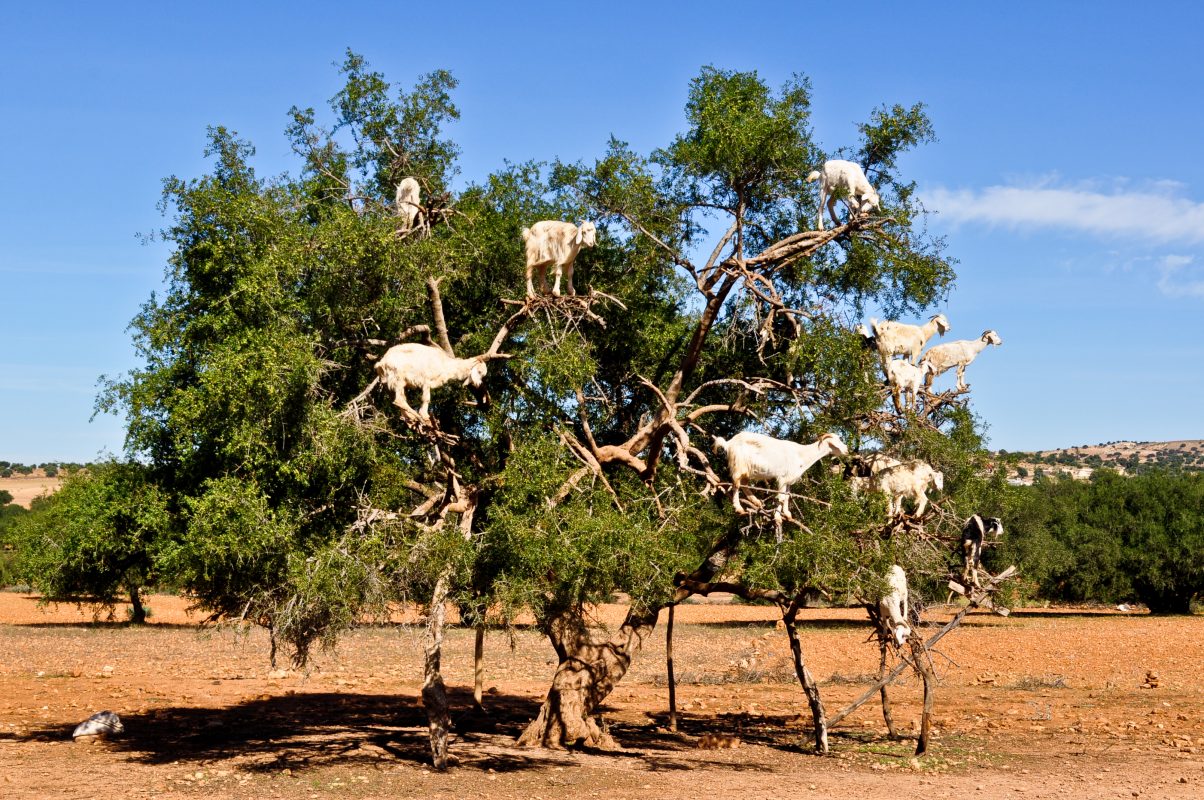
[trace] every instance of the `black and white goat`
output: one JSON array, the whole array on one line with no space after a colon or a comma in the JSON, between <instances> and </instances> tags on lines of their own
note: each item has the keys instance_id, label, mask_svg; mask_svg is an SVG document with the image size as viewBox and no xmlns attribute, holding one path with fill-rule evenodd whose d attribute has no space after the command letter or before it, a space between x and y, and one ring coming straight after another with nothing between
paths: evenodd
<instances>
[{"instance_id":1,"label":"black and white goat","mask_svg":"<svg viewBox=\"0 0 1204 800\"><path fill-rule=\"evenodd\" d=\"M981 556L984 540L989 537L991 541L996 541L1003 536L1004 530L1002 522L998 517L986 517L976 514L968 518L963 527L960 543L960 549L963 563L962 570L962 583L967 587L981 587L978 575L978 571L981 565Z\"/></svg>"}]
</instances>

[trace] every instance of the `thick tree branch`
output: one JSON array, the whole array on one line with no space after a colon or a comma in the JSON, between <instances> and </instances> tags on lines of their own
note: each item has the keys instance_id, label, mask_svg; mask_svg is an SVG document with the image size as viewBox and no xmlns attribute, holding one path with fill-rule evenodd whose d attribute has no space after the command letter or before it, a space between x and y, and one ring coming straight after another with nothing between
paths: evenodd
<instances>
[{"instance_id":1,"label":"thick tree branch","mask_svg":"<svg viewBox=\"0 0 1204 800\"><path fill-rule=\"evenodd\" d=\"M450 342L439 287L442 278L430 277L426 282L432 310L432 316L435 327L436 338L439 345L449 356L456 357L455 353Z\"/></svg>"}]
</instances>

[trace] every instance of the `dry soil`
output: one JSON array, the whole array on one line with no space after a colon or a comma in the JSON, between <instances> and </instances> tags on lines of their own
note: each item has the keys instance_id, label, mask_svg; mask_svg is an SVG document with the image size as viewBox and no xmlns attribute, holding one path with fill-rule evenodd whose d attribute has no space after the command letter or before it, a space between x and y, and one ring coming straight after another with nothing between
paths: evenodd
<instances>
[{"instance_id":1,"label":"dry soil","mask_svg":"<svg viewBox=\"0 0 1204 800\"><path fill-rule=\"evenodd\" d=\"M723 797L728 798L1204 798L1204 617L1162 618L1089 609L1018 611L1007 619L977 613L939 644L936 724L929 755L912 759L913 740L889 740L877 702L866 705L833 731L831 756L812 754L808 707L789 666L787 642L771 608L716 604L684 605L678 612L674 650L678 677L679 732L667 731L663 625L650 638L604 710L619 752L551 752L516 748L513 740L535 713L553 668L553 651L533 630L491 633L487 640L487 714L470 710L472 631L450 629L444 663L458 726L452 747L458 766L440 775L428 767L423 714L419 705L421 634L405 625L366 627L344 638L336 651L319 654L309 671L272 670L264 632L201 628L178 597L153 597L151 625L130 627L73 606L39 607L36 597L0 592L0 798L303 798L493 797L538 800L584 797L627 798ZM854 610L807 611L802 642L829 711L841 708L868 685L878 667L865 616ZM76 723L106 708L120 714L127 733L106 743L78 744L69 736ZM911 676L892 690L896 721L914 732L919 710L920 682ZM735 749L699 749L705 734L733 737ZM613 624L625 609L608 605L597 613ZM934 624L954 613L947 607L927 612Z\"/></svg>"}]
</instances>

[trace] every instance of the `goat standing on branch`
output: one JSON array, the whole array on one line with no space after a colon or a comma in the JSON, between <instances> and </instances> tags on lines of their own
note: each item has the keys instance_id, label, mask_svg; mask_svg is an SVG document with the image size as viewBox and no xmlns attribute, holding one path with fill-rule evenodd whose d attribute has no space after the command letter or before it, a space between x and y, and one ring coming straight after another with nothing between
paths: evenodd
<instances>
[{"instance_id":1,"label":"goat standing on branch","mask_svg":"<svg viewBox=\"0 0 1204 800\"><path fill-rule=\"evenodd\" d=\"M716 452L726 453L733 486L733 506L739 514L745 513L740 497L742 486L749 481L774 481L778 494L780 515L791 519L788 503L790 486L799 481L809 468L826 455L837 454L844 455L849 452L841 439L833 433L825 433L815 443L801 444L747 431L738 434L729 441L715 436L714 445Z\"/></svg>"},{"instance_id":2,"label":"goat standing on branch","mask_svg":"<svg viewBox=\"0 0 1204 800\"><path fill-rule=\"evenodd\" d=\"M964 381L965 369L987 345L1002 345L1002 340L994 330L986 330L978 340L958 340L934 346L923 356L922 365L927 367L924 383L925 388L930 387L934 378L956 366L957 370L957 389L962 392L969 387Z\"/></svg>"},{"instance_id":3,"label":"goat standing on branch","mask_svg":"<svg viewBox=\"0 0 1204 800\"><path fill-rule=\"evenodd\" d=\"M926 378L930 373L928 364L922 362L918 367L905 360L890 360L886 366L886 374L896 408L901 412L905 409L914 408L917 404L918 394L921 384L927 385Z\"/></svg>"},{"instance_id":4,"label":"goat standing on branch","mask_svg":"<svg viewBox=\"0 0 1204 800\"><path fill-rule=\"evenodd\" d=\"M995 517L985 517L975 514L968 519L963 526L960 543L960 549L963 563L961 576L963 585L967 587L981 587L978 572L981 565L981 554L985 536L989 536L997 541L1004 533L1002 521Z\"/></svg>"},{"instance_id":5,"label":"goat standing on branch","mask_svg":"<svg viewBox=\"0 0 1204 800\"><path fill-rule=\"evenodd\" d=\"M416 413L408 402L405 394L406 388L417 387L422 388L422 403L416 415L423 421L429 421L428 412L431 390L455 381L461 381L466 385L480 387L487 372L486 356L476 356L464 359L453 357L440 348L420 343L403 343L390 348L375 366L376 375L394 394L394 404L411 416Z\"/></svg>"},{"instance_id":6,"label":"goat standing on branch","mask_svg":"<svg viewBox=\"0 0 1204 800\"><path fill-rule=\"evenodd\" d=\"M414 177L406 177L401 180L397 186L395 198L395 212L399 219L399 233L404 234L424 223L421 217L421 192L419 182Z\"/></svg>"},{"instance_id":7,"label":"goat standing on branch","mask_svg":"<svg viewBox=\"0 0 1204 800\"><path fill-rule=\"evenodd\" d=\"M943 474L922 460L912 460L883 470L872 479L874 487L890 496L889 511L892 518L900 516L902 512L904 499L911 498L915 505L914 516L921 517L929 504L926 491L930 484L939 491L943 491Z\"/></svg>"},{"instance_id":8,"label":"goat standing on branch","mask_svg":"<svg viewBox=\"0 0 1204 800\"><path fill-rule=\"evenodd\" d=\"M935 314L924 325L914 325L888 320L879 321L871 318L871 326L885 370L886 363L893 355L900 354L905 355L913 366L918 364L924 344L937 333L943 336L950 328L947 318L942 314Z\"/></svg>"},{"instance_id":9,"label":"goat standing on branch","mask_svg":"<svg viewBox=\"0 0 1204 800\"><path fill-rule=\"evenodd\" d=\"M552 293L556 296L560 295L562 273L567 283L567 293L574 296L575 292L572 280L575 259L581 247L593 247L596 243L596 228L593 222L585 221L579 227L570 222L556 221L541 221L521 231L526 250L526 288L528 297L534 297L533 272L539 272L540 293L547 293L546 276L548 267L554 267L555 273Z\"/></svg>"},{"instance_id":10,"label":"goat standing on branch","mask_svg":"<svg viewBox=\"0 0 1204 800\"><path fill-rule=\"evenodd\" d=\"M908 620L909 611L908 598L909 589L905 573L901 566L895 564L890 567L886 574L888 593L878 601L879 623L893 640L900 648L911 634L911 630Z\"/></svg>"},{"instance_id":11,"label":"goat standing on branch","mask_svg":"<svg viewBox=\"0 0 1204 800\"><path fill-rule=\"evenodd\" d=\"M810 173L807 178L807 182L819 181L819 210L817 224L819 230L824 230L824 220L823 213L825 204L834 224L838 226L841 224L836 214L835 205L838 192L845 191L844 198L850 219L862 215L868 215L871 211L879 209L881 201L878 193L869 182L859 164L843 160L830 160L825 162L821 169Z\"/></svg>"}]
</instances>

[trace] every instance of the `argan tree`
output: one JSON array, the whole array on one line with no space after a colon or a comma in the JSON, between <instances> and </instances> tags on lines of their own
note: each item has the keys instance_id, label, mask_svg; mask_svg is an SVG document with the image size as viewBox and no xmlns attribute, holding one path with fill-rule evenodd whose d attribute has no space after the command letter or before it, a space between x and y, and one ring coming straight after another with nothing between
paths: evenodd
<instances>
[{"instance_id":1,"label":"argan tree","mask_svg":"<svg viewBox=\"0 0 1204 800\"><path fill-rule=\"evenodd\" d=\"M442 128L457 116L448 73L426 75L409 91L396 91L356 54L348 54L329 124L312 109L293 108L288 133L300 165L298 174L264 181L251 168L252 148L223 127L211 130L212 172L196 180L167 179L163 207L172 217L161 236L172 245L165 296L151 298L132 324L144 367L110 381L100 406L129 416L128 449L145 462L172 503L174 525L157 563L215 614L261 623L298 659L392 600L413 600L429 608L424 701L430 716L435 764L445 766L448 710L438 669L443 607L455 602L474 625L503 623L521 609L532 611L559 659L547 700L521 741L544 746L608 743L595 709L624 674L663 606L718 582L793 598L809 587L850 599L879 589L885 565L896 561L918 571L938 560L928 543L944 518L940 505L930 525L886 525L879 500L853 497L837 475L817 469L794 499L790 519L731 513L724 468L710 462L711 437L753 427L798 441L834 430L854 449L886 447L945 469L947 506L983 493L974 419L956 396L934 400L922 416L891 413L874 360L850 328L869 305L893 315L922 311L945 296L954 275L940 243L925 234L913 186L899 172L898 155L933 136L921 106L879 108L837 154L860 162L883 196L882 214L814 232L815 192L804 179L826 156L810 136L810 89L802 77L773 92L756 74L704 69L689 87L688 129L660 150L642 155L615 139L595 164L513 164L462 190L454 189L456 148ZM372 369L388 345L423 340L453 356L486 355L489 375L479 392L451 385L435 389L429 422L398 411ZM522 228L542 219L588 219L599 224L599 245L578 255L577 297L524 297ZM422 227L400 227L392 201L396 182L410 175L422 185ZM587 612L618 590L631 597L631 613L617 631L599 631Z\"/></svg>"},{"instance_id":2,"label":"argan tree","mask_svg":"<svg viewBox=\"0 0 1204 800\"><path fill-rule=\"evenodd\" d=\"M71 473L57 492L34 501L30 513L19 518L12 536L15 547L17 574L48 599L87 602L111 609L125 596L131 601L130 623L143 624L148 614L142 598L143 587L154 587L159 579L155 558L171 523L166 496L149 478L142 464L107 461Z\"/></svg>"}]
</instances>

